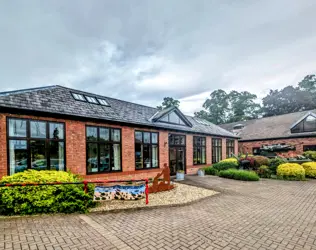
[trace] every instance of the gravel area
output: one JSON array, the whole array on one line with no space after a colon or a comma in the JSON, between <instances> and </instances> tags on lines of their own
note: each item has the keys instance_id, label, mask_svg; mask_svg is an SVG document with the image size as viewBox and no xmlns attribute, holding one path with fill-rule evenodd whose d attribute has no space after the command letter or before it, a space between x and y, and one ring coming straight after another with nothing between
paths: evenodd
<instances>
[{"instance_id":1,"label":"gravel area","mask_svg":"<svg viewBox=\"0 0 316 250\"><path fill-rule=\"evenodd\" d=\"M109 201L99 202L98 207L90 209L91 212L104 211L118 210L135 208L148 207L153 207L171 205L179 205L188 203L217 194L218 192L213 191L208 189L201 188L178 183L174 183L175 187L173 190L162 192L157 193L149 194L149 203L147 206L145 203L145 199L134 201L128 201L113 200Z\"/></svg>"}]
</instances>

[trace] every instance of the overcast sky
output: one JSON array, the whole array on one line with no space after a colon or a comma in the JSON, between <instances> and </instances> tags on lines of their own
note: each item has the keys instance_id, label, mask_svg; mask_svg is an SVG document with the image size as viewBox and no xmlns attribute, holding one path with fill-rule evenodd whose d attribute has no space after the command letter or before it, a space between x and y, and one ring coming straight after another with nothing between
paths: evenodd
<instances>
[{"instance_id":1,"label":"overcast sky","mask_svg":"<svg viewBox=\"0 0 316 250\"><path fill-rule=\"evenodd\" d=\"M1 0L0 8L0 91L57 84L91 92L153 106L160 104L163 97L167 95L181 100L181 110L188 115L200 109L204 101L212 91L221 88L227 90L246 90L263 97L270 88L281 88L290 84L295 84L307 74L316 73L316 0L310 0L204 0L114 0L66 0L28 0Z\"/></svg>"}]
</instances>

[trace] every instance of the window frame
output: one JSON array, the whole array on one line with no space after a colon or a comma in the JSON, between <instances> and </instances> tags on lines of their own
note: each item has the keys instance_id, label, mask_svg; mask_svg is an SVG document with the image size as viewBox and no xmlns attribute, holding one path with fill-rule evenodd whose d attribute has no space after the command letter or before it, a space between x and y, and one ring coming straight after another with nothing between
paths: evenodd
<instances>
[{"instance_id":1,"label":"window frame","mask_svg":"<svg viewBox=\"0 0 316 250\"><path fill-rule=\"evenodd\" d=\"M316 144L311 144L309 145L303 145L303 152L308 151L316 151L308 148L311 147L312 147L316 149Z\"/></svg>"},{"instance_id":2,"label":"window frame","mask_svg":"<svg viewBox=\"0 0 316 250\"><path fill-rule=\"evenodd\" d=\"M122 172L122 128L93 125L86 125L85 127L85 131L86 151L86 175L105 174L113 173L118 172ZM100 145L108 145L112 146L115 144L119 144L120 146L120 170L112 170L111 161L112 157L111 150L110 151L110 170L108 171L99 171L100 167ZM88 145L89 143L93 144L97 144L98 162L98 172L88 172ZM88 140L87 131L87 127L97 128L97 140ZM109 129L109 141L100 141L100 128L107 129ZM113 141L112 138L112 129L115 130L119 130L120 132L120 142Z\"/></svg>"},{"instance_id":3,"label":"window frame","mask_svg":"<svg viewBox=\"0 0 316 250\"><path fill-rule=\"evenodd\" d=\"M212 164L214 164L222 160L222 138L212 138ZM220 156L218 157L216 157L214 153L215 151L216 153L216 149L220 149ZM218 146L219 145L214 146L215 144L214 142L215 140L220 141L220 145ZM218 158L218 161L216 161L217 159Z\"/></svg>"},{"instance_id":4,"label":"window frame","mask_svg":"<svg viewBox=\"0 0 316 250\"><path fill-rule=\"evenodd\" d=\"M84 102L88 102L87 99L86 99L84 94L79 93L71 92L71 94L74 99L74 100ZM77 99L75 96L75 94L83 96L83 99L85 100Z\"/></svg>"},{"instance_id":5,"label":"window frame","mask_svg":"<svg viewBox=\"0 0 316 250\"><path fill-rule=\"evenodd\" d=\"M170 112L166 114L160 118L159 117L158 122L160 122L168 124L178 125L187 127L188 125L186 123L177 112L173 111L174 112ZM180 121L182 121L183 124L179 123L170 122L170 115L171 113L175 113L178 117ZM165 118L166 117L168 118L168 122L166 121L161 120Z\"/></svg>"},{"instance_id":6,"label":"window frame","mask_svg":"<svg viewBox=\"0 0 316 250\"><path fill-rule=\"evenodd\" d=\"M134 130L134 158L135 156L134 167L135 171L144 170L159 169L160 167L159 141L159 132L153 131L138 130ZM136 168L136 144L138 144L142 146L145 145L150 145L151 149L153 145L156 145L157 147L157 152L158 156L157 161L157 167L152 167L152 149L150 152L150 168L145 168L144 165L144 160L143 163L143 168ZM137 132L142 133L142 142L140 143L136 143L136 134ZM144 143L144 133L150 133L150 143ZM152 143L152 135L153 133L157 134L157 143ZM143 156L142 157L143 159Z\"/></svg>"},{"instance_id":7,"label":"window frame","mask_svg":"<svg viewBox=\"0 0 316 250\"><path fill-rule=\"evenodd\" d=\"M233 139L226 139L226 158L233 157L229 155L228 152L228 151L232 150L232 154L235 154L235 140ZM231 146L229 143L229 142L233 144Z\"/></svg>"},{"instance_id":8,"label":"window frame","mask_svg":"<svg viewBox=\"0 0 316 250\"><path fill-rule=\"evenodd\" d=\"M26 141L27 151L27 170L32 169L31 164L31 141L45 141L45 152L46 156L45 158L47 166L47 170L51 170L50 157L50 142L54 141L57 142L64 142L64 151L63 149L64 156L64 170L61 171L67 171L66 146L66 129L65 122L59 121L44 120L40 119L28 118L23 118L12 116L6 116L6 130L7 162L7 172L9 177L11 175L10 170L10 140L22 141ZM13 119L26 121L26 137L18 137L9 135L9 129L10 125L8 120ZM31 122L46 122L46 138L31 138ZM49 125L53 123L58 124L63 124L63 139L55 139L50 137Z\"/></svg>"},{"instance_id":9,"label":"window frame","mask_svg":"<svg viewBox=\"0 0 316 250\"><path fill-rule=\"evenodd\" d=\"M207 145L206 147L207 142L206 137L202 136L193 136L193 165L197 166L198 165L206 165L207 163L207 154L206 149L207 151ZM205 153L204 157L205 161L204 163L195 163L194 160L194 153L195 149L200 150L201 150L200 152L202 152L202 150L203 147L204 149L204 153ZM197 145L195 140L199 138L200 139L204 139L205 141L204 145ZM201 155L202 157L202 153L201 153Z\"/></svg>"},{"instance_id":10,"label":"window frame","mask_svg":"<svg viewBox=\"0 0 316 250\"><path fill-rule=\"evenodd\" d=\"M99 104L103 106L107 106L110 107L109 103L107 102L108 101L103 98L100 98L96 97L97 100ZM106 103L107 104L102 103L102 101Z\"/></svg>"},{"instance_id":11,"label":"window frame","mask_svg":"<svg viewBox=\"0 0 316 250\"><path fill-rule=\"evenodd\" d=\"M95 105L99 105L99 103L96 97L85 95L84 96L88 103L95 104ZM92 98L90 99L94 100L96 101L92 101L88 98Z\"/></svg>"},{"instance_id":12,"label":"window frame","mask_svg":"<svg viewBox=\"0 0 316 250\"><path fill-rule=\"evenodd\" d=\"M290 132L294 134L297 133L309 133L316 132L316 117L313 116L313 115L309 115L307 116L293 127L292 127L290 131L292 131ZM307 121L307 120L310 116L314 118L315 119L314 124L314 129L310 130L305 130L305 124ZM300 126L302 126L302 130L301 131L295 131L296 127L299 130L300 130Z\"/></svg>"}]
</instances>

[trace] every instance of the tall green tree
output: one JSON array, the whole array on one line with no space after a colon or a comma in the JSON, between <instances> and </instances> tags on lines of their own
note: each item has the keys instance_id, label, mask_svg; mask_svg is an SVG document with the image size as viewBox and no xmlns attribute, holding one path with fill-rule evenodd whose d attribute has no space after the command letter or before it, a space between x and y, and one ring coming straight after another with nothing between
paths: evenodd
<instances>
[{"instance_id":1,"label":"tall green tree","mask_svg":"<svg viewBox=\"0 0 316 250\"><path fill-rule=\"evenodd\" d=\"M172 106L179 107L180 103L180 101L175 99L171 97L164 97L163 101L161 106L157 106L157 109L161 110L167 108L171 107Z\"/></svg>"},{"instance_id":2,"label":"tall green tree","mask_svg":"<svg viewBox=\"0 0 316 250\"><path fill-rule=\"evenodd\" d=\"M200 112L195 112L195 116L201 118L205 119L215 124L220 124L224 123L257 118L261 109L260 104L256 103L257 96L246 91L240 92L236 91L232 91L229 93L227 93L223 90L219 89L214 91L210 94L210 98L207 99L203 105L204 110L198 111Z\"/></svg>"},{"instance_id":3,"label":"tall green tree","mask_svg":"<svg viewBox=\"0 0 316 250\"><path fill-rule=\"evenodd\" d=\"M263 116L266 117L284 114L301 111L308 110L316 108L316 92L311 91L314 87L309 82L305 82L300 86L295 88L292 86L288 86L280 90L271 90L267 96L262 99L263 106L262 108Z\"/></svg>"},{"instance_id":4,"label":"tall green tree","mask_svg":"<svg viewBox=\"0 0 316 250\"><path fill-rule=\"evenodd\" d=\"M258 118L259 113L260 115L261 108L260 104L255 102L257 100L257 96L247 91L238 92L236 91L231 91L228 96L228 98L230 105L230 114L229 114L227 122L231 122L242 121Z\"/></svg>"},{"instance_id":5,"label":"tall green tree","mask_svg":"<svg viewBox=\"0 0 316 250\"><path fill-rule=\"evenodd\" d=\"M316 75L314 74L309 75L305 76L303 80L299 82L299 84L298 85L300 90L304 91L308 91L314 94L316 93Z\"/></svg>"}]
</instances>

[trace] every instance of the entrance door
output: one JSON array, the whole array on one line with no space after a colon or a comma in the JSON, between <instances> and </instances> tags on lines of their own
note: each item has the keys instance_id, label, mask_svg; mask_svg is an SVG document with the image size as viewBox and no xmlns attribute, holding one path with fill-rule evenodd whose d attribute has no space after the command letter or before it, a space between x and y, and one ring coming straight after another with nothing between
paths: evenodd
<instances>
[{"instance_id":1,"label":"entrance door","mask_svg":"<svg viewBox=\"0 0 316 250\"><path fill-rule=\"evenodd\" d=\"M181 135L178 135L172 134L170 135L169 136L169 159L170 173L171 175L175 175L177 171L177 170L181 170L185 171L186 169L186 157L185 136Z\"/></svg>"}]
</instances>

